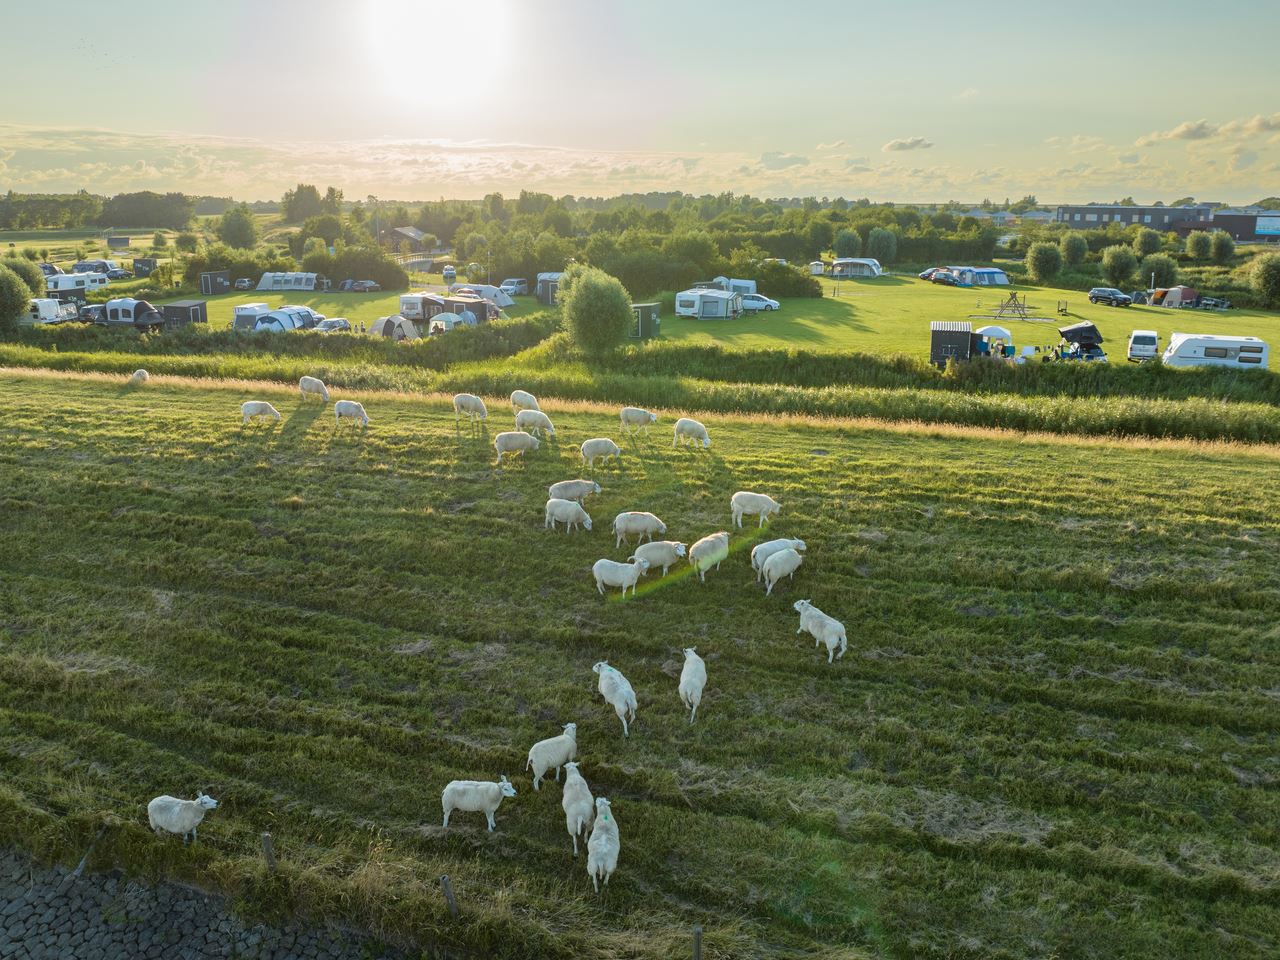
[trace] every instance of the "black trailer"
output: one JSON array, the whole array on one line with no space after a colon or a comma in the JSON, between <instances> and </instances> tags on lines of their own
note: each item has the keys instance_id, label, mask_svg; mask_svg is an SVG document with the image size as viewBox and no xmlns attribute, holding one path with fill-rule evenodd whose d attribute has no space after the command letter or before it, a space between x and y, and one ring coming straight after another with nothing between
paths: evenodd
<instances>
[{"instance_id":1,"label":"black trailer","mask_svg":"<svg viewBox=\"0 0 1280 960\"><path fill-rule=\"evenodd\" d=\"M939 367L945 367L948 360L968 361L977 350L977 344L981 338L972 331L972 324L967 321L932 321L931 326L930 362Z\"/></svg>"},{"instance_id":2,"label":"black trailer","mask_svg":"<svg viewBox=\"0 0 1280 960\"><path fill-rule=\"evenodd\" d=\"M161 309L166 327L171 329L191 323L208 323L207 301L201 300L183 300L163 305Z\"/></svg>"}]
</instances>

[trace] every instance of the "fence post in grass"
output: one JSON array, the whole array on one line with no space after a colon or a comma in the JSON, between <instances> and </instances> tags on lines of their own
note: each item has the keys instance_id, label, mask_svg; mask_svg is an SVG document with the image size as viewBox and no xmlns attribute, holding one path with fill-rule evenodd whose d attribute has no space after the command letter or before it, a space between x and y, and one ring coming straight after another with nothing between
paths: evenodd
<instances>
[{"instance_id":1,"label":"fence post in grass","mask_svg":"<svg viewBox=\"0 0 1280 960\"><path fill-rule=\"evenodd\" d=\"M693 929L693 960L701 960L702 954L702 941L703 929L701 925L695 925Z\"/></svg>"},{"instance_id":2,"label":"fence post in grass","mask_svg":"<svg viewBox=\"0 0 1280 960\"><path fill-rule=\"evenodd\" d=\"M457 919L459 911L448 874L440 876L440 881L451 917Z\"/></svg>"},{"instance_id":3,"label":"fence post in grass","mask_svg":"<svg viewBox=\"0 0 1280 960\"><path fill-rule=\"evenodd\" d=\"M274 873L277 868L277 863L274 851L271 834L265 831L261 836L263 854L269 871Z\"/></svg>"}]
</instances>

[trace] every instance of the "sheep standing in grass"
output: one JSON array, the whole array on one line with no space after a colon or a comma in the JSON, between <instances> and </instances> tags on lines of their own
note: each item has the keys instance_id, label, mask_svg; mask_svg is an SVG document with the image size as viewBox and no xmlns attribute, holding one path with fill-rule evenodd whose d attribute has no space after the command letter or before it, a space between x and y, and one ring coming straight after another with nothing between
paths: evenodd
<instances>
[{"instance_id":1,"label":"sheep standing in grass","mask_svg":"<svg viewBox=\"0 0 1280 960\"><path fill-rule=\"evenodd\" d=\"M696 647L684 649L685 660L680 677L678 690L682 703L691 710L689 724L694 723L696 711L700 703L707 678L706 663L696 652Z\"/></svg>"},{"instance_id":2,"label":"sheep standing in grass","mask_svg":"<svg viewBox=\"0 0 1280 960\"><path fill-rule=\"evenodd\" d=\"M650 424L656 423L657 415L641 408L631 407L623 407L620 412L620 418L622 433L633 434L641 430L648 434Z\"/></svg>"},{"instance_id":3,"label":"sheep standing in grass","mask_svg":"<svg viewBox=\"0 0 1280 960\"><path fill-rule=\"evenodd\" d=\"M555 768L555 780L559 783L560 767L576 757L576 723L571 722L564 725L562 734L552 738L545 739L536 743L529 749L526 770L533 770L533 784L535 791L540 790L540 781L547 771Z\"/></svg>"},{"instance_id":4,"label":"sheep standing in grass","mask_svg":"<svg viewBox=\"0 0 1280 960\"><path fill-rule=\"evenodd\" d=\"M587 783L579 771L579 766L577 762L570 761L565 764L565 780L562 793L562 806L566 819L566 827L573 841L573 854L576 859L578 851L578 839L580 835L589 835L594 819L595 805Z\"/></svg>"},{"instance_id":5,"label":"sheep standing in grass","mask_svg":"<svg viewBox=\"0 0 1280 960\"><path fill-rule=\"evenodd\" d=\"M146 383L149 379L149 373L144 369L140 368L133 373L128 382L133 386L140 386Z\"/></svg>"},{"instance_id":6,"label":"sheep standing in grass","mask_svg":"<svg viewBox=\"0 0 1280 960\"><path fill-rule=\"evenodd\" d=\"M148 802L147 809L150 826L158 835L161 831L182 835L185 844L189 835L191 842L196 841L198 824L202 821L207 811L217 808L217 800L198 791L196 800L183 800L167 795L157 797Z\"/></svg>"},{"instance_id":7,"label":"sheep standing in grass","mask_svg":"<svg viewBox=\"0 0 1280 960\"><path fill-rule=\"evenodd\" d=\"M544 524L544 528L556 529L557 522L563 522L566 527L566 532L581 524L589 532L592 528L592 521L581 505L575 501L560 499L551 499L546 502Z\"/></svg>"},{"instance_id":8,"label":"sheep standing in grass","mask_svg":"<svg viewBox=\"0 0 1280 960\"><path fill-rule=\"evenodd\" d=\"M751 553L751 563L753 568L757 573L757 582L761 581L763 565L771 555L785 549L791 549L801 553L807 549L804 540L796 539L781 538L761 543L755 546Z\"/></svg>"},{"instance_id":9,"label":"sheep standing in grass","mask_svg":"<svg viewBox=\"0 0 1280 960\"><path fill-rule=\"evenodd\" d=\"M620 461L621 448L610 438L592 438L583 442L580 449L581 457L589 467L593 467L595 459L599 458L606 459L611 456Z\"/></svg>"},{"instance_id":10,"label":"sheep standing in grass","mask_svg":"<svg viewBox=\"0 0 1280 960\"><path fill-rule=\"evenodd\" d=\"M529 432L535 434L542 432L546 435L554 437L556 432L551 420L546 414L539 410L520 410L515 417L516 430Z\"/></svg>"},{"instance_id":11,"label":"sheep standing in grass","mask_svg":"<svg viewBox=\"0 0 1280 960\"><path fill-rule=\"evenodd\" d=\"M743 515L758 515L759 519L758 527L762 527L766 517L777 514L780 510L780 504L767 495L746 491L739 491L731 497L731 508L732 520L737 527L742 528Z\"/></svg>"},{"instance_id":12,"label":"sheep standing in grass","mask_svg":"<svg viewBox=\"0 0 1280 960\"><path fill-rule=\"evenodd\" d=\"M633 596L639 579L647 570L649 566L647 560L637 559L630 563L620 563L603 557L593 565L592 572L600 595L605 595L605 586L617 586L622 588L622 597L626 596L627 588L631 589Z\"/></svg>"},{"instance_id":13,"label":"sheep standing in grass","mask_svg":"<svg viewBox=\"0 0 1280 960\"><path fill-rule=\"evenodd\" d=\"M686 555L686 544L674 541L653 541L637 546L629 560L646 559L651 570L661 565L663 577L667 574L669 568Z\"/></svg>"},{"instance_id":14,"label":"sheep standing in grass","mask_svg":"<svg viewBox=\"0 0 1280 960\"><path fill-rule=\"evenodd\" d=\"M637 703L634 691L628 680L617 670L609 665L607 661L601 661L593 665L592 669L598 676L598 690L605 700L612 705L624 728L624 737L629 737L628 721L635 722Z\"/></svg>"},{"instance_id":15,"label":"sheep standing in grass","mask_svg":"<svg viewBox=\"0 0 1280 960\"><path fill-rule=\"evenodd\" d=\"M456 780L449 783L442 792L443 826L448 827L450 816L454 810L485 813L489 832L493 831L495 827L494 816L504 797L516 797L516 791L503 774L498 782L486 782L467 780Z\"/></svg>"},{"instance_id":16,"label":"sheep standing in grass","mask_svg":"<svg viewBox=\"0 0 1280 960\"><path fill-rule=\"evenodd\" d=\"M278 410L270 403L266 401L247 401L241 404L242 424L248 424L253 417L269 417L279 422L282 418Z\"/></svg>"},{"instance_id":17,"label":"sheep standing in grass","mask_svg":"<svg viewBox=\"0 0 1280 960\"><path fill-rule=\"evenodd\" d=\"M619 546L633 534L638 535L638 542L643 542L646 538L652 540L654 534L661 534L666 532L667 528L664 522L651 513L638 511L628 511L617 514L613 527L616 539L615 548Z\"/></svg>"},{"instance_id":18,"label":"sheep standing in grass","mask_svg":"<svg viewBox=\"0 0 1280 960\"><path fill-rule=\"evenodd\" d=\"M302 376L299 381L299 388L302 400L306 400L310 396L316 396L320 397L323 404L329 402L330 397L326 386L320 379L309 376Z\"/></svg>"},{"instance_id":19,"label":"sheep standing in grass","mask_svg":"<svg viewBox=\"0 0 1280 960\"><path fill-rule=\"evenodd\" d=\"M519 431L498 433L493 443L497 454L496 465L501 465L505 454L511 453L523 456L526 450L537 450L540 445L539 439L529 434Z\"/></svg>"},{"instance_id":20,"label":"sheep standing in grass","mask_svg":"<svg viewBox=\"0 0 1280 960\"><path fill-rule=\"evenodd\" d=\"M541 410L536 398L531 394L525 391L516 389L510 396L513 412L518 412L523 409L536 410Z\"/></svg>"},{"instance_id":21,"label":"sheep standing in grass","mask_svg":"<svg viewBox=\"0 0 1280 960\"><path fill-rule=\"evenodd\" d=\"M676 423L674 429L673 448L677 447L682 441L693 446L700 441L704 448L709 448L710 442L706 427L698 421L690 418L680 418Z\"/></svg>"},{"instance_id":22,"label":"sheep standing in grass","mask_svg":"<svg viewBox=\"0 0 1280 960\"><path fill-rule=\"evenodd\" d=\"M721 531L702 538L693 544L688 550L688 561L698 574L701 582L705 582L705 572L713 566L718 570L721 562L728 556L729 538L729 532Z\"/></svg>"},{"instance_id":23,"label":"sheep standing in grass","mask_svg":"<svg viewBox=\"0 0 1280 960\"><path fill-rule=\"evenodd\" d=\"M468 393L458 393L453 398L453 404L455 412L455 424L459 422L464 414L473 425L476 420L483 421L487 419L487 409L482 398Z\"/></svg>"},{"instance_id":24,"label":"sheep standing in grass","mask_svg":"<svg viewBox=\"0 0 1280 960\"><path fill-rule=\"evenodd\" d=\"M340 426L344 418L356 423L360 423L366 429L370 423L366 412L361 403L350 400L338 400L334 406L336 424Z\"/></svg>"},{"instance_id":25,"label":"sheep standing in grass","mask_svg":"<svg viewBox=\"0 0 1280 960\"><path fill-rule=\"evenodd\" d=\"M599 893L599 881L602 877L606 886L616 867L620 848L620 842L617 825L612 815L610 802L604 797L596 799L596 811L595 822L587 846L587 870L592 879L595 892Z\"/></svg>"},{"instance_id":26,"label":"sheep standing in grass","mask_svg":"<svg viewBox=\"0 0 1280 960\"><path fill-rule=\"evenodd\" d=\"M584 502L586 497L591 494L598 494L602 491L600 485L597 481L582 479L575 479L555 483L548 487L548 496L552 499L560 499L576 501L580 503Z\"/></svg>"},{"instance_id":27,"label":"sheep standing in grass","mask_svg":"<svg viewBox=\"0 0 1280 960\"><path fill-rule=\"evenodd\" d=\"M762 568L762 573L767 587L766 595L770 595L774 586L782 579L786 577L794 578L794 573L799 567L803 561L802 555L793 549L788 548L776 552L769 556Z\"/></svg>"},{"instance_id":28,"label":"sheep standing in grass","mask_svg":"<svg viewBox=\"0 0 1280 960\"><path fill-rule=\"evenodd\" d=\"M844 624L820 611L810 600L797 600L792 607L800 614L800 626L795 633L808 632L815 638L815 645L825 642L828 652L828 662L832 663L834 651L839 648L838 656L842 658L847 648L846 630Z\"/></svg>"}]
</instances>

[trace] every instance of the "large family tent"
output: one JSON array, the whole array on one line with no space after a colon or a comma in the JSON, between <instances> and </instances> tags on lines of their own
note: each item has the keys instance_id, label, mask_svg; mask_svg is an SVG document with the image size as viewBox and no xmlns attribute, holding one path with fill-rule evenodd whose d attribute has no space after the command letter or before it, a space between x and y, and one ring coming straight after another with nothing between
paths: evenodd
<instances>
[{"instance_id":1,"label":"large family tent","mask_svg":"<svg viewBox=\"0 0 1280 960\"><path fill-rule=\"evenodd\" d=\"M946 269L956 278L960 284L968 286L979 286L1010 285L1009 276L1000 268L978 268L970 266L950 266Z\"/></svg>"},{"instance_id":2,"label":"large family tent","mask_svg":"<svg viewBox=\"0 0 1280 960\"><path fill-rule=\"evenodd\" d=\"M379 318L369 327L369 333L374 336L388 337L396 340L419 339L420 335L417 328L412 321L398 315Z\"/></svg>"},{"instance_id":3,"label":"large family tent","mask_svg":"<svg viewBox=\"0 0 1280 960\"><path fill-rule=\"evenodd\" d=\"M831 263L831 278L855 278L878 277L883 275L883 270L879 261L873 258L837 258Z\"/></svg>"},{"instance_id":4,"label":"large family tent","mask_svg":"<svg viewBox=\"0 0 1280 960\"><path fill-rule=\"evenodd\" d=\"M1193 307L1198 303L1199 295L1195 289L1184 285L1180 285L1169 288L1163 292L1163 296L1152 298L1151 303L1158 305L1173 308ZM1162 291L1156 290L1157 295Z\"/></svg>"},{"instance_id":5,"label":"large family tent","mask_svg":"<svg viewBox=\"0 0 1280 960\"><path fill-rule=\"evenodd\" d=\"M257 286L257 290L277 291L328 290L331 283L321 275L315 273L295 272L265 272L262 276Z\"/></svg>"}]
</instances>

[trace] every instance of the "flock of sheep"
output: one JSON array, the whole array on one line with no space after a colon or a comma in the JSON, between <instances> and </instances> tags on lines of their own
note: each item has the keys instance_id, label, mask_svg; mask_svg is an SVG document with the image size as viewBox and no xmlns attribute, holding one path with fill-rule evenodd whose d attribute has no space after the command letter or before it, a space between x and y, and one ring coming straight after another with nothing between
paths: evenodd
<instances>
[{"instance_id":1,"label":"flock of sheep","mask_svg":"<svg viewBox=\"0 0 1280 960\"><path fill-rule=\"evenodd\" d=\"M529 750L526 770L532 770L535 791L548 771L566 770L561 802L576 858L579 838L587 835L587 869L597 893L601 878L606 885L615 869L620 849L619 831L608 798L594 798L577 764L577 724L568 722L560 735L537 742ZM661 567L663 574L684 558L702 581L728 557L730 533L722 530L705 536L686 548L683 542L653 539L667 532L667 525L651 512L625 511L612 521L616 549L636 535L638 544L625 563L602 557L591 567L596 588L619 587L624 597L650 569ZM506 454L521 455L540 446L539 435L555 437L555 426L532 395L520 389L510 395L517 430L496 434L494 445L499 466ZM505 775L497 781L454 780L442 790L443 825L446 829L453 811L484 812L490 832L495 828L495 814L504 799L517 794ZM543 527L592 530L592 520L583 507L587 497L602 492L599 482L573 478L549 486ZM764 580L767 597L780 580L793 576L804 560L805 541L783 538L760 543L750 552L757 583ZM217 801L200 793L192 802L162 795L149 802L148 813L152 828L195 839L197 825ZM619 670L603 660L593 666L600 695L613 707L627 737L636 716L637 700L633 686ZM816 608L809 599L792 604L801 619L796 634L806 632L827 649L829 663L847 651L845 625ZM706 664L693 647L687 648L677 692L693 724L707 680ZM740 529L745 517L757 517L759 527L782 507L768 495L739 490L730 500L731 523ZM710 448L707 427L695 420L681 417L674 426L673 448L685 443ZM580 446L581 459L590 468L599 458L621 458L621 449L611 438L586 439ZM461 392L453 398L456 424L465 416L472 425L489 415L482 398ZM641 408L625 407L619 413L623 433L647 432L658 416ZM281 421L281 414L268 401L246 401L241 405L242 425L259 416ZM336 423L348 419L368 426L369 419L361 403L341 399L334 404ZM298 383L301 396L330 400L326 385L319 379L304 375ZM138 386L148 381L147 371L138 369L129 381Z\"/></svg>"}]
</instances>

